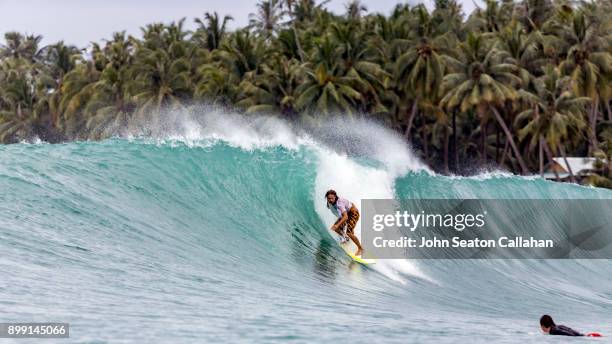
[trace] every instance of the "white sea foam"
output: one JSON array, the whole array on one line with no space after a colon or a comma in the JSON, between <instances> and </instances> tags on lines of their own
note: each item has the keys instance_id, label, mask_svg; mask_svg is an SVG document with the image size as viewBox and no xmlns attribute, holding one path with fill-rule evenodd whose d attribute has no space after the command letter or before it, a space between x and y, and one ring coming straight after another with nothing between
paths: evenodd
<instances>
[{"instance_id":1,"label":"white sea foam","mask_svg":"<svg viewBox=\"0 0 612 344\"><path fill-rule=\"evenodd\" d=\"M333 189L337 191L340 197L346 198L353 202L358 202L362 199L391 199L395 197L394 187L395 175L384 168L377 168L360 165L346 156L326 149L318 149L319 164L317 168L317 173L313 198L315 199L315 210L325 224L330 226L335 220L333 214L327 209L324 197L326 190ZM374 267L377 271L391 279L401 283L406 283L401 274L427 279L430 279L422 273L414 263L408 260L395 260L393 261L379 261ZM355 230L357 236L361 237L361 220Z\"/></svg>"}]
</instances>

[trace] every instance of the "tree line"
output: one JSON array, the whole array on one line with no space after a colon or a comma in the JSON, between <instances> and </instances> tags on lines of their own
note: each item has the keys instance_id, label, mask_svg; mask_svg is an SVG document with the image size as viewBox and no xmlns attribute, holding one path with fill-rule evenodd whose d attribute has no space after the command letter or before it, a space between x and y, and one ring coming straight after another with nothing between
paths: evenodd
<instances>
[{"instance_id":1,"label":"tree line","mask_svg":"<svg viewBox=\"0 0 612 344\"><path fill-rule=\"evenodd\" d=\"M470 166L502 166L518 174L541 173L554 157L581 156L597 157L596 173L586 180L590 184L612 187L610 161L612 154L612 3L608 0L581 2L558 0L488 1L467 16L455 0L436 0L433 10L421 5L398 4L389 15L370 13L360 1L349 1L343 14L333 13L317 0L266 0L258 3L247 27L231 30L227 29L232 17L208 12L195 20L196 30L186 30L184 19L169 24L155 23L142 27L142 38L118 32L112 38L83 49L60 42L41 47L41 36L8 32L0 48L0 143L10 143L37 137L49 142L104 139L116 133L118 129L137 125L164 115L164 110L182 109L201 102L231 107L246 114L263 113L315 124L330 116L374 118L404 135L424 161L443 173L468 171Z\"/></svg>"}]
</instances>

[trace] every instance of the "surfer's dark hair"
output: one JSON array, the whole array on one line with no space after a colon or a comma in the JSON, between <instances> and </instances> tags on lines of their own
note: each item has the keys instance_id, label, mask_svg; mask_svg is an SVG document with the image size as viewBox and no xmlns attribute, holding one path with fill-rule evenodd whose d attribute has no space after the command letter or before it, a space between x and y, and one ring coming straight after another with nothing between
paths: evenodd
<instances>
[{"instance_id":1,"label":"surfer's dark hair","mask_svg":"<svg viewBox=\"0 0 612 344\"><path fill-rule=\"evenodd\" d=\"M543 315L540 319L540 325L546 328L549 328L555 326L555 324L551 316L549 315Z\"/></svg>"},{"instance_id":2,"label":"surfer's dark hair","mask_svg":"<svg viewBox=\"0 0 612 344\"><path fill-rule=\"evenodd\" d=\"M327 191L325 195L326 199L330 194L336 196L336 198L338 197L336 191L332 189L331 189Z\"/></svg>"}]
</instances>

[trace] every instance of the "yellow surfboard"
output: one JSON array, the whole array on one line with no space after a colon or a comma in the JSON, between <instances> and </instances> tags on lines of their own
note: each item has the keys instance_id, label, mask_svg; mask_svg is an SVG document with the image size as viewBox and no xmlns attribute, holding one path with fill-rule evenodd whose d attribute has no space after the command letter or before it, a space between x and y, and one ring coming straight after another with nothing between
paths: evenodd
<instances>
[{"instance_id":1,"label":"yellow surfboard","mask_svg":"<svg viewBox=\"0 0 612 344\"><path fill-rule=\"evenodd\" d=\"M373 259L364 259L360 257L362 256L356 256L352 253L356 251L356 247L352 241L350 241L346 243L339 243L340 247L345 251L347 255L353 259L355 261L361 264L366 265L375 264L377 260Z\"/></svg>"}]
</instances>

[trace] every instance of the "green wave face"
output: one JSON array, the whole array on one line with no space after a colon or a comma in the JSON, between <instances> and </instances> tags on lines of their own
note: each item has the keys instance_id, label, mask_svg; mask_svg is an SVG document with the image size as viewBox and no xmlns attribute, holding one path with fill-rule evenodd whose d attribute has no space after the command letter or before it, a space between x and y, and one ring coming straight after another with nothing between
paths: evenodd
<instances>
[{"instance_id":1,"label":"green wave face","mask_svg":"<svg viewBox=\"0 0 612 344\"><path fill-rule=\"evenodd\" d=\"M611 198L609 191L494 173L468 178L439 176L427 171L396 138L376 134L372 139L364 132L386 132L368 123L353 126L353 136L324 129L309 135L267 130L265 125L254 120L234 136L221 126L194 139L114 139L101 142L80 142L61 144L19 144L0 147L0 272L0 306L7 311L1 321L70 321L72 341L189 342L200 341L261 342L310 341L440 341L539 341L537 319L543 313L558 314L561 320L580 329L612 332L612 326L594 322L612 315L612 267L609 260L577 261L384 261L374 270L355 265L340 250L326 230L331 221L322 196L325 190L333 187L350 199L384 198Z\"/></svg>"}]
</instances>

